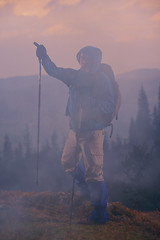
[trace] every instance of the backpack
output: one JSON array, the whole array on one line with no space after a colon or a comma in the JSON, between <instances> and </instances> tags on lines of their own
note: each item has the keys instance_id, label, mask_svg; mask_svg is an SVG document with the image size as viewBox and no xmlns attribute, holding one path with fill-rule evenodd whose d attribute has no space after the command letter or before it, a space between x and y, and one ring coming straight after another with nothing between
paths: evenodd
<instances>
[{"instance_id":1,"label":"backpack","mask_svg":"<svg viewBox=\"0 0 160 240\"><path fill-rule=\"evenodd\" d=\"M121 104L121 96L118 83L117 83L115 79L114 74L111 67L107 64L102 63L100 66L100 71L107 75L108 79L109 78L112 85L113 91L114 93L115 105L113 113L109 116L107 115L105 120L104 118L105 127L111 126L112 127L111 132L110 138L111 137L113 130L113 124L110 122L112 122L114 118L118 119L118 112L120 108Z\"/></svg>"}]
</instances>

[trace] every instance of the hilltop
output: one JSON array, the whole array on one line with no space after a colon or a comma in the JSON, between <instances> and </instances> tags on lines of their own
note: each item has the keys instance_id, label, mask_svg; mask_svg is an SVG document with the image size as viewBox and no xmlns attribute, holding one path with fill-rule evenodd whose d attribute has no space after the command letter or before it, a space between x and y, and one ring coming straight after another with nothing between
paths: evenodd
<instances>
[{"instance_id":1,"label":"hilltop","mask_svg":"<svg viewBox=\"0 0 160 240\"><path fill-rule=\"evenodd\" d=\"M74 206L73 223L71 227L69 224L69 212L71 195L68 193L58 193L56 194L48 192L34 192L30 193L22 192L14 192L0 191L0 239L4 240L69 240L112 240L156 240L160 239L160 211L150 212L139 212L127 208L118 202L113 203L109 203L108 210L110 217L110 221L104 225L86 225L78 224L79 220L84 220L91 210L91 206L89 202L85 201L84 202L77 196L75 197Z\"/></svg>"}]
</instances>

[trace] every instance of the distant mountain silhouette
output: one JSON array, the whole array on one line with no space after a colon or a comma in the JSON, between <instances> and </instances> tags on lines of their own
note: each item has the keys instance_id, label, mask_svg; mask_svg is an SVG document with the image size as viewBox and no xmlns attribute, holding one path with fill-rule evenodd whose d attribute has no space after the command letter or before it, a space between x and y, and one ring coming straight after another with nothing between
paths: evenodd
<instances>
[{"instance_id":1,"label":"distant mountain silhouette","mask_svg":"<svg viewBox=\"0 0 160 240\"><path fill-rule=\"evenodd\" d=\"M28 126L34 142L35 141L37 130L37 119L38 97L38 76L23 76L19 77L15 77L3 79L0 79L0 140L6 132L16 141L24 135L25 127ZM160 84L160 69L138 69L140 70L135 70L125 73L117 75L116 78L119 84L122 95L122 105L119 114L119 120L114 122L114 131L113 138L118 134L123 138L127 137L129 123L131 116L136 117L138 96L141 85L143 85L145 91L146 91L150 106L150 111L157 102L158 92L158 88ZM41 140L42 142L51 136L54 130L56 130L62 136L68 132L68 120L65 116L65 110L68 94L68 88L58 80L45 75L42 78L41 112Z\"/></svg>"},{"instance_id":2,"label":"distant mountain silhouette","mask_svg":"<svg viewBox=\"0 0 160 240\"><path fill-rule=\"evenodd\" d=\"M34 139L34 143L37 132L37 126L38 104L38 81L39 81L37 76L22 76L20 77L16 77L4 79L0 79L1 88L0 89L0 137L3 137L6 132L16 140L17 140L23 136L26 126L28 126L31 134ZM65 107L67 99L68 91L67 87L62 83L56 79L46 76L42 76L41 107L41 140L42 142L46 139L52 134L55 129L60 132L67 132L68 127L67 120L65 116Z\"/></svg>"}]
</instances>

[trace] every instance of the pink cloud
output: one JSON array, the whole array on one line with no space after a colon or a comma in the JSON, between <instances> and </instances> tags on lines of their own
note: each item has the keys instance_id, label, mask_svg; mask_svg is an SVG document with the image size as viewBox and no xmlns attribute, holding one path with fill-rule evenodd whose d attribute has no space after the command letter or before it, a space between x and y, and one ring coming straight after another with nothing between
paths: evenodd
<instances>
[{"instance_id":1,"label":"pink cloud","mask_svg":"<svg viewBox=\"0 0 160 240\"><path fill-rule=\"evenodd\" d=\"M39 0L28 0L26 1L16 1L14 7L14 13L19 16L33 16L42 17L46 16L49 12L49 8L46 7L49 1L50 0L37 1Z\"/></svg>"},{"instance_id":2,"label":"pink cloud","mask_svg":"<svg viewBox=\"0 0 160 240\"><path fill-rule=\"evenodd\" d=\"M160 20L160 12L157 13L152 16L152 19L154 22L158 22L159 24Z\"/></svg>"},{"instance_id":3,"label":"pink cloud","mask_svg":"<svg viewBox=\"0 0 160 240\"><path fill-rule=\"evenodd\" d=\"M14 14L18 16L32 16L43 17L47 15L50 9L47 6L47 4L51 1L49 0L45 0L41 1L37 0L18 0L0 0L0 8L4 7L6 5L12 5Z\"/></svg>"},{"instance_id":4,"label":"pink cloud","mask_svg":"<svg viewBox=\"0 0 160 240\"><path fill-rule=\"evenodd\" d=\"M14 48L23 56L28 56L28 64L30 64L26 70L28 73L28 68L32 70L33 62L32 57L34 56L32 46L33 41L39 42L45 45L49 50L49 54L53 50L53 54L57 62L63 66L73 66L74 62L73 58L69 58L70 54L74 53L85 45L94 45L102 49L105 62L110 61L119 72L123 71L128 68L136 67L140 63L146 63L150 66L155 64L159 65L158 57L154 58L154 53L158 53L160 36L159 25L160 17L159 0L119 0L117 1L109 0L45 0L41 1L37 0L0 0L1 21L0 22L0 50L7 49L8 55L4 54L4 58L12 59L12 63L15 57L12 53L13 46L10 45L14 42ZM14 67L12 74L17 71L19 74L19 69L25 69L24 64L20 61L16 71ZM4 73L3 58L2 61L1 75L9 74L5 71ZM19 46L23 47L24 52L19 50ZM26 44L29 48L26 50ZM20 41L20 45L16 42ZM12 69L12 64L9 68Z\"/></svg>"},{"instance_id":5,"label":"pink cloud","mask_svg":"<svg viewBox=\"0 0 160 240\"><path fill-rule=\"evenodd\" d=\"M80 2L82 1L80 0L59 0L59 4L62 5L75 5L79 3Z\"/></svg>"}]
</instances>

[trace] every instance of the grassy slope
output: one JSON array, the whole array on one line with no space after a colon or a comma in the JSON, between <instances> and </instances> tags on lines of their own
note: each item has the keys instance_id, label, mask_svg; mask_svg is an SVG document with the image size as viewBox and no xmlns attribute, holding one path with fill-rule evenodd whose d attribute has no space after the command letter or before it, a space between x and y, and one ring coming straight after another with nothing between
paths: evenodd
<instances>
[{"instance_id":1,"label":"grassy slope","mask_svg":"<svg viewBox=\"0 0 160 240\"><path fill-rule=\"evenodd\" d=\"M75 197L73 221L72 227L69 224L69 216L70 194L58 193L59 194L47 193L30 193L14 192L0 191L0 240L73 240L99 240L103 239L112 240L156 240L160 239L160 212L153 212L143 213L128 209L120 203L110 203L108 209L110 216L110 221L105 225L100 226L96 225L95 226L78 224L79 220L85 220L92 208L89 202L83 202L77 197Z\"/></svg>"}]
</instances>

